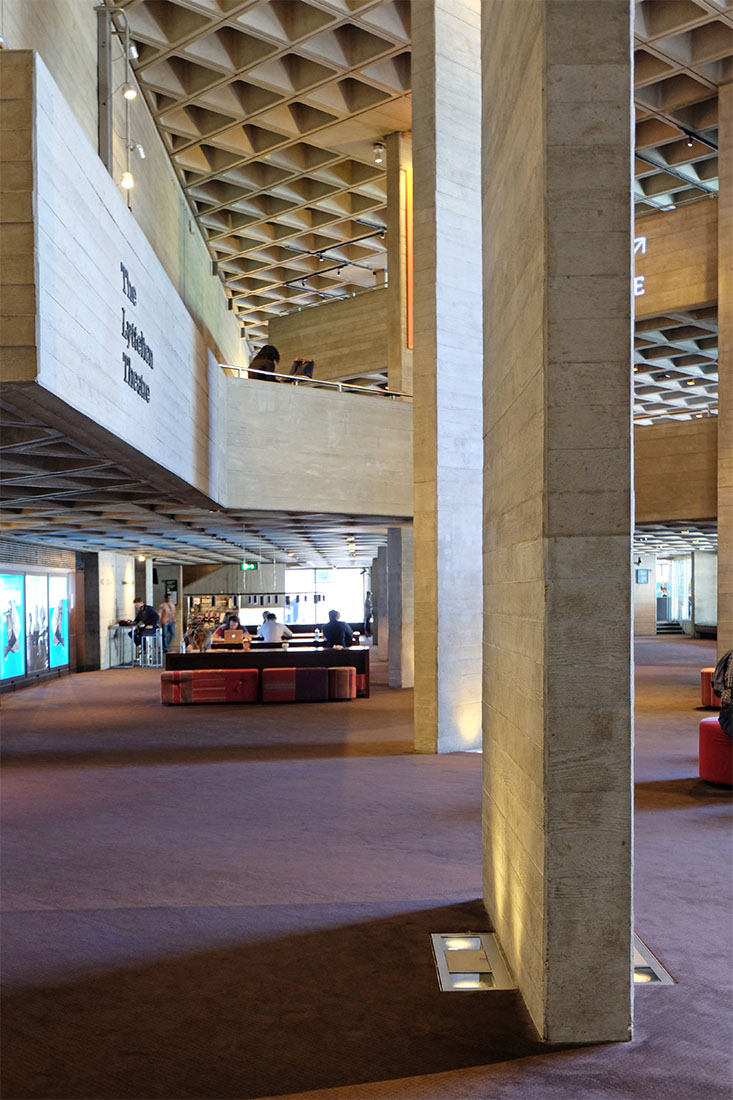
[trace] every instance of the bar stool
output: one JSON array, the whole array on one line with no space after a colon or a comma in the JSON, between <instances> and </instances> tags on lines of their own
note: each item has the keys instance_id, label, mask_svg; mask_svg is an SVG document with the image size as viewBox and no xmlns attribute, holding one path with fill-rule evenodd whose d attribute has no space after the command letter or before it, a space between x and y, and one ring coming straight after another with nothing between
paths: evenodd
<instances>
[{"instance_id":1,"label":"bar stool","mask_svg":"<svg viewBox=\"0 0 733 1100\"><path fill-rule=\"evenodd\" d=\"M136 663L143 667L161 667L163 663L162 654L162 639L160 627L156 627L149 634L146 630L141 636L139 649L136 658Z\"/></svg>"}]
</instances>

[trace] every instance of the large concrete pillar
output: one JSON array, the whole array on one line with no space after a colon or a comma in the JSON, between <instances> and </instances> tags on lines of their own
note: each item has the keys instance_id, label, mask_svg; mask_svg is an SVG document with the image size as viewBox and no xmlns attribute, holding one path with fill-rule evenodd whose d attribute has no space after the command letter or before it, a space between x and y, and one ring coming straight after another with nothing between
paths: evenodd
<instances>
[{"instance_id":1,"label":"large concrete pillar","mask_svg":"<svg viewBox=\"0 0 733 1100\"><path fill-rule=\"evenodd\" d=\"M588 5L584 0L484 0L482 6L485 341L484 793L483 798L484 890L486 905L532 1018L547 1041L576 1043L630 1038L632 1016L631 949L631 650L630 539L632 527L631 460L631 14L629 0Z\"/></svg>"},{"instance_id":2,"label":"large concrete pillar","mask_svg":"<svg viewBox=\"0 0 733 1100\"><path fill-rule=\"evenodd\" d=\"M388 290L387 341L388 365L388 387L392 390L407 393L413 393L412 311L413 307L412 222L412 138L396 131L386 137L388 230L387 237Z\"/></svg>"},{"instance_id":3,"label":"large concrete pillar","mask_svg":"<svg viewBox=\"0 0 733 1100\"><path fill-rule=\"evenodd\" d=\"M388 533L388 610L389 620L388 685L393 688L411 688L414 684L414 609L413 532L411 528L389 528Z\"/></svg>"},{"instance_id":4,"label":"large concrete pillar","mask_svg":"<svg viewBox=\"0 0 733 1100\"><path fill-rule=\"evenodd\" d=\"M718 278L719 368L718 435L718 656L733 646L733 82L719 88L719 125Z\"/></svg>"},{"instance_id":5,"label":"large concrete pillar","mask_svg":"<svg viewBox=\"0 0 733 1100\"><path fill-rule=\"evenodd\" d=\"M481 745L481 512L482 444L481 378L482 362L480 233L480 0L424 0L413 7L412 99L413 109L415 326L414 375L415 747L422 752L470 750Z\"/></svg>"}]
</instances>

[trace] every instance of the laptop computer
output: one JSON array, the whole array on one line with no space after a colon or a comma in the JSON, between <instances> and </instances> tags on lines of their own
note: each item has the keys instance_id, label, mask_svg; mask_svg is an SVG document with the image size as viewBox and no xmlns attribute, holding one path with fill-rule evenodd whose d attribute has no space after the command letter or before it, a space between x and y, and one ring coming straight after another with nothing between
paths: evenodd
<instances>
[{"instance_id":1,"label":"laptop computer","mask_svg":"<svg viewBox=\"0 0 733 1100\"><path fill-rule=\"evenodd\" d=\"M234 629L230 630L224 630L223 639L227 642L237 644L242 644L245 632L241 629Z\"/></svg>"}]
</instances>

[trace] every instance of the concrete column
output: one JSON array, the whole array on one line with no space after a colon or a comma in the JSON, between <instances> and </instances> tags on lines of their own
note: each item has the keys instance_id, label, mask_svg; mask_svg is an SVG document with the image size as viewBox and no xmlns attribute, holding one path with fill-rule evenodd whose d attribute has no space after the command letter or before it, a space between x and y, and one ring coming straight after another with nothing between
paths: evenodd
<instances>
[{"instance_id":1,"label":"concrete column","mask_svg":"<svg viewBox=\"0 0 733 1100\"><path fill-rule=\"evenodd\" d=\"M733 645L733 82L720 86L718 111L719 123L718 272L719 375L718 430L718 650L719 657Z\"/></svg>"},{"instance_id":2,"label":"concrete column","mask_svg":"<svg viewBox=\"0 0 733 1100\"><path fill-rule=\"evenodd\" d=\"M387 325L388 385L390 389L407 393L413 393L413 353L408 332L408 300L412 295L413 268L411 251L412 187L412 140L399 132L386 137L387 183L387 216L388 310Z\"/></svg>"},{"instance_id":3,"label":"concrete column","mask_svg":"<svg viewBox=\"0 0 733 1100\"><path fill-rule=\"evenodd\" d=\"M697 552L692 554L692 626L693 636L697 634L698 627L704 628L714 626L717 621L717 557L714 553L706 552Z\"/></svg>"},{"instance_id":4,"label":"concrete column","mask_svg":"<svg viewBox=\"0 0 733 1100\"><path fill-rule=\"evenodd\" d=\"M388 533L388 602L389 622L388 687L399 688L411 688L414 684L414 608L413 533L411 528L389 528Z\"/></svg>"},{"instance_id":5,"label":"concrete column","mask_svg":"<svg viewBox=\"0 0 733 1100\"><path fill-rule=\"evenodd\" d=\"M631 656L630 539L632 527L631 460L631 14L629 0L610 0L589 6L584 0L484 0L482 7L485 340L484 659L484 778L483 811L484 891L486 905L532 1018L545 1040L572 1043L629 1039L632 1019L631 926Z\"/></svg>"},{"instance_id":6,"label":"concrete column","mask_svg":"<svg viewBox=\"0 0 733 1100\"><path fill-rule=\"evenodd\" d=\"M415 328L414 377L415 747L424 753L478 748L481 734L481 511L482 443L481 377L482 370L480 237L481 233L480 98L480 0L424 0L414 7L412 68L413 104Z\"/></svg>"},{"instance_id":7,"label":"concrete column","mask_svg":"<svg viewBox=\"0 0 733 1100\"><path fill-rule=\"evenodd\" d=\"M387 558L387 546L380 547L372 572L372 593L374 613L374 625L373 644L377 649L377 660L388 661L389 627L389 612Z\"/></svg>"}]
</instances>

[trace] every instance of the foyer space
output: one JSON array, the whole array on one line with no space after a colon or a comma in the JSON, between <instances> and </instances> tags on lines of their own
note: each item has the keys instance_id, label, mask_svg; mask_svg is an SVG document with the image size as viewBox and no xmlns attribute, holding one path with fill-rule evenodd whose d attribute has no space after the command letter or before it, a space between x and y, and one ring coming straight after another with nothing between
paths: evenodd
<instances>
[{"instance_id":1,"label":"foyer space","mask_svg":"<svg viewBox=\"0 0 733 1100\"><path fill-rule=\"evenodd\" d=\"M637 986L635 1039L629 1044L556 1050L538 1042L517 992L440 994L428 934L489 928L481 903L480 801L482 760L480 754L418 755L412 751L412 692L386 688L386 667L375 664L371 699L311 705L160 707L157 672L130 668L75 675L3 697L3 1095L9 1100L24 1098L165 1100L278 1097L341 1100L554 1100L639 1097L672 1100L729 1100L731 1079L731 795L696 778L700 667L714 663L714 645L706 641L649 637L636 642L636 931L676 979L674 987Z\"/></svg>"}]
</instances>

